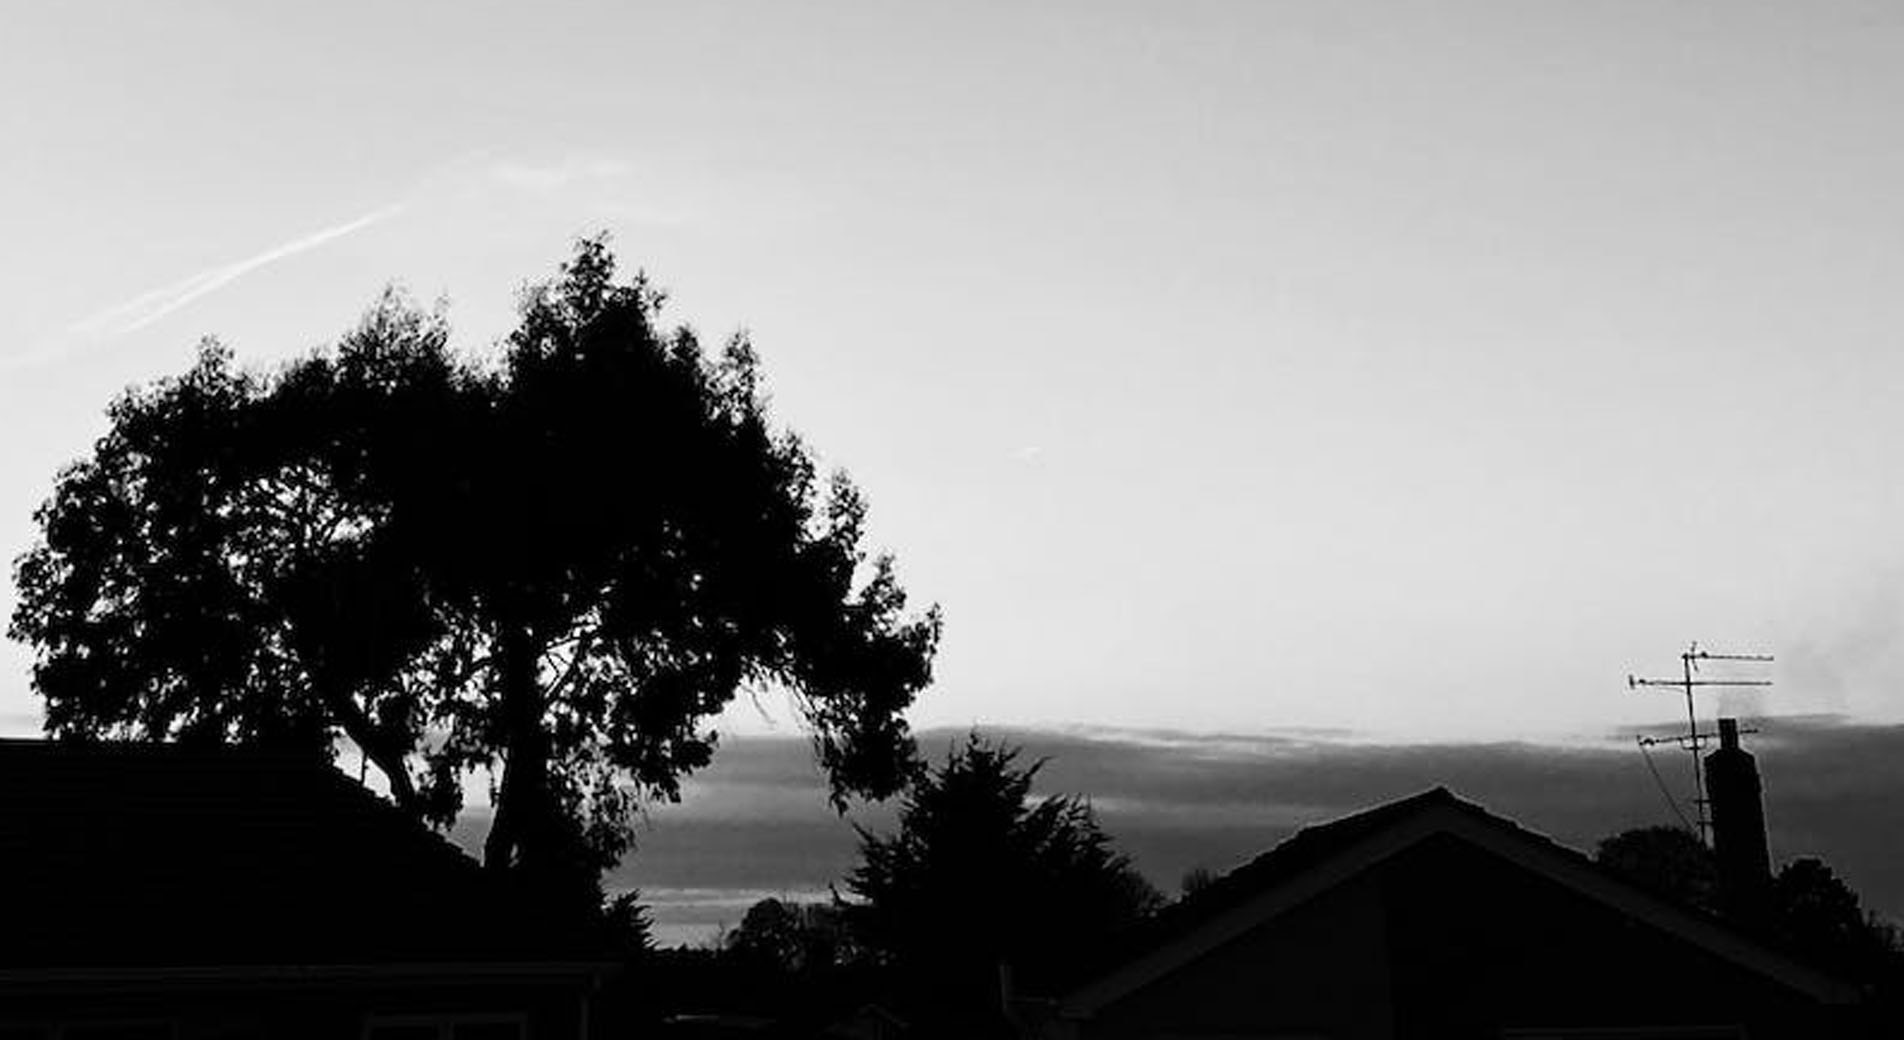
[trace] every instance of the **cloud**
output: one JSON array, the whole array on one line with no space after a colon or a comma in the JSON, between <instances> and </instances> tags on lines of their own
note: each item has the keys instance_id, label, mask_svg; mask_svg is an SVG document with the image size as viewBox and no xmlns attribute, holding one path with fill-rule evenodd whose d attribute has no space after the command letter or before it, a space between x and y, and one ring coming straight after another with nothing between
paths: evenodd
<instances>
[{"instance_id":1,"label":"cloud","mask_svg":"<svg viewBox=\"0 0 1904 1040\"><path fill-rule=\"evenodd\" d=\"M493 207L497 196L516 197L533 206L550 206L570 195L581 194L598 221L606 219L658 225L685 224L689 215L678 206L656 205L634 197L635 163L619 158L580 154L549 161L502 157L485 150L463 154L423 174L400 200L350 220L305 234L242 259L213 267L83 317L32 347L0 356L0 371L31 365L62 357L75 339L96 342L119 337L143 328L261 268L323 246L404 214L436 213L441 219L463 219L468 207Z\"/></svg>"},{"instance_id":2,"label":"cloud","mask_svg":"<svg viewBox=\"0 0 1904 1040\"><path fill-rule=\"evenodd\" d=\"M1589 852L1599 839L1629 827L1669 822L1672 815L1631 743L1558 746L1517 743L1398 746L1346 743L1331 734L1205 735L1151 731L998 729L987 732L1024 747L1026 760L1047 759L1038 783L1043 792L1085 794L1112 836L1158 887L1170 893L1193 866L1224 870L1275 845L1298 829L1439 785L1565 844ZM726 738L712 768L692 780L684 804L657 808L639 834L637 851L610 879L611 886L658 890L714 890L656 905L656 918L674 937L737 921L748 893L823 892L857 863L856 823L878 832L893 826L894 806L860 807L845 818L832 814L803 738ZM1811 854L1823 857L1881 914L1904 919L1904 869L1891 848L1904 823L1904 726L1851 725L1828 717L1766 718L1751 743L1763 770L1772 853L1777 862ZM963 736L962 730L922 732L920 744L934 758ZM1683 762L1661 763L1668 783L1687 785Z\"/></svg>"},{"instance_id":3,"label":"cloud","mask_svg":"<svg viewBox=\"0 0 1904 1040\"><path fill-rule=\"evenodd\" d=\"M683 226L694 215L685 204L683 185L649 164L618 156L580 151L554 157L499 154L495 149L478 149L455 156L423 174L410 196L418 209L431 209L444 218L479 206L493 222L500 206L508 206L514 213L542 213L591 222L613 221L662 226Z\"/></svg>"},{"instance_id":4,"label":"cloud","mask_svg":"<svg viewBox=\"0 0 1904 1040\"><path fill-rule=\"evenodd\" d=\"M181 281L151 291L77 321L68 329L72 333L94 339L111 338L140 329L262 267L321 246L392 218L404 210L403 205L390 205L343 223L310 233L265 250L247 258L203 271Z\"/></svg>"},{"instance_id":5,"label":"cloud","mask_svg":"<svg viewBox=\"0 0 1904 1040\"><path fill-rule=\"evenodd\" d=\"M503 185L536 193L552 193L582 182L624 178L635 172L633 164L624 160L598 157L571 156L554 163L534 163L517 160L502 160L494 162L488 169L489 176Z\"/></svg>"}]
</instances>

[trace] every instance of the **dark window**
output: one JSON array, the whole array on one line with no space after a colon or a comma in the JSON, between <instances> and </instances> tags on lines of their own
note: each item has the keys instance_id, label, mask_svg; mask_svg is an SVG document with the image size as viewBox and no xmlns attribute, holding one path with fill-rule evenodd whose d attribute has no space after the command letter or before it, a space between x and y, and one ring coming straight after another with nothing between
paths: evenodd
<instances>
[{"instance_id":1,"label":"dark window","mask_svg":"<svg viewBox=\"0 0 1904 1040\"><path fill-rule=\"evenodd\" d=\"M433 1024L426 1024L404 1023L406 1024L392 1024L372 1025L367 1032L367 1040L439 1040L441 1026Z\"/></svg>"},{"instance_id":2,"label":"dark window","mask_svg":"<svg viewBox=\"0 0 1904 1040\"><path fill-rule=\"evenodd\" d=\"M521 1040L522 1029L519 1023L511 1021L501 1022L467 1023L455 1025L453 1032L453 1040Z\"/></svg>"},{"instance_id":3,"label":"dark window","mask_svg":"<svg viewBox=\"0 0 1904 1040\"><path fill-rule=\"evenodd\" d=\"M365 1040L523 1040L526 1031L520 1016L451 1016L422 1016L371 1022L366 1029Z\"/></svg>"},{"instance_id":4,"label":"dark window","mask_svg":"<svg viewBox=\"0 0 1904 1040\"><path fill-rule=\"evenodd\" d=\"M1499 1030L1503 1040L1739 1040L1747 1033L1735 1025L1658 1025L1658 1027L1560 1027Z\"/></svg>"},{"instance_id":5,"label":"dark window","mask_svg":"<svg viewBox=\"0 0 1904 1040\"><path fill-rule=\"evenodd\" d=\"M64 1026L59 1033L60 1040L173 1040L173 1030L170 1024L161 1022L118 1022L120 1023L72 1024Z\"/></svg>"}]
</instances>

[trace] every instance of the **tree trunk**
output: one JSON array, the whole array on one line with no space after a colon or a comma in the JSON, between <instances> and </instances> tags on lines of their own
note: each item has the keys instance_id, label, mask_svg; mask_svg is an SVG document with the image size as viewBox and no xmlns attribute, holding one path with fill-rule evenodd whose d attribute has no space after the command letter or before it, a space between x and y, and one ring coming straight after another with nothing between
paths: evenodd
<instances>
[{"instance_id":1,"label":"tree trunk","mask_svg":"<svg viewBox=\"0 0 1904 1040\"><path fill-rule=\"evenodd\" d=\"M507 870L529 851L543 825L548 791L548 742L542 727L542 710L537 644L524 626L512 626L498 638L498 676L501 687L501 707L505 729L503 775L484 849L484 866L497 871Z\"/></svg>"}]
</instances>

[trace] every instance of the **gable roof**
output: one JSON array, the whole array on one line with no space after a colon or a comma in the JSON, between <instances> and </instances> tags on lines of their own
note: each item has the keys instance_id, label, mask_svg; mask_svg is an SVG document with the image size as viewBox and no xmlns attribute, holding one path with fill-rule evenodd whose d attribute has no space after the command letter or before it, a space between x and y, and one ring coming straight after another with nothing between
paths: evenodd
<instances>
[{"instance_id":1,"label":"gable roof","mask_svg":"<svg viewBox=\"0 0 1904 1040\"><path fill-rule=\"evenodd\" d=\"M1857 987L1763 945L1712 916L1645 891L1604 870L1582 854L1439 787L1330 822L1308 827L1162 912L1128 935L1112 955L1059 1003L1067 1014L1085 1015L1433 836L1452 836L1560 884L1592 900L1650 924L1719 957L1830 1004L1856 1000Z\"/></svg>"},{"instance_id":2,"label":"gable roof","mask_svg":"<svg viewBox=\"0 0 1904 1040\"><path fill-rule=\"evenodd\" d=\"M589 952L579 930L559 928L507 883L319 758L231 748L148 743L82 743L0 739L0 970L147 970L238 966L455 965L580 959Z\"/></svg>"}]
</instances>

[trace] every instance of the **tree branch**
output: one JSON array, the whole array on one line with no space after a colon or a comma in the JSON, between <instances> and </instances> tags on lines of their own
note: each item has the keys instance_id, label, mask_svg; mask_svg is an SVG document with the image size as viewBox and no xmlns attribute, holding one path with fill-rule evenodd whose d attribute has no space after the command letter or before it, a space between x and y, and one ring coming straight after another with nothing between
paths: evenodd
<instances>
[{"instance_id":1,"label":"tree branch","mask_svg":"<svg viewBox=\"0 0 1904 1040\"><path fill-rule=\"evenodd\" d=\"M321 691L322 700L342 726L346 734L386 777L393 801L407 812L418 815L422 807L414 782L407 769L406 749L379 729L355 699L346 692L327 689Z\"/></svg>"}]
</instances>

